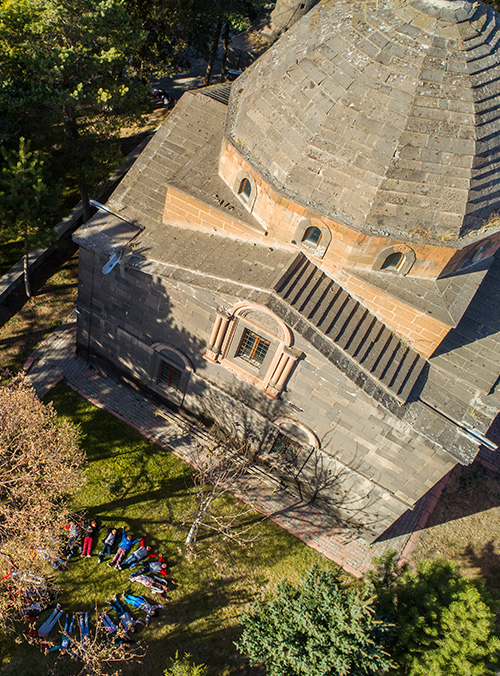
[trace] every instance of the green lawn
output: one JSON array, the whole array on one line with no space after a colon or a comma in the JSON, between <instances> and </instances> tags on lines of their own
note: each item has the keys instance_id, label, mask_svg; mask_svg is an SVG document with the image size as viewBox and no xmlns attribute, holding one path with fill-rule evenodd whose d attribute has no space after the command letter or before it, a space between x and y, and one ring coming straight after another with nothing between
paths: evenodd
<instances>
[{"instance_id":1,"label":"green lawn","mask_svg":"<svg viewBox=\"0 0 500 676\"><path fill-rule=\"evenodd\" d=\"M154 549L167 555L173 577L179 582L161 615L139 636L149 649L141 665L125 665L124 674L160 676L176 651L192 653L196 661L209 664L211 676L262 673L250 669L234 649L233 642L238 635L240 613L283 577L295 580L315 562L329 569L335 565L269 521L258 523L261 539L251 547L242 548L219 537L201 533L196 557L190 564L186 559L183 543L189 527L189 515L194 506L193 492L190 467L168 452L148 441L137 432L109 414L93 406L61 384L51 392L50 397L60 415L69 418L80 426L83 446L88 456L87 483L76 497L75 508L86 511L103 523L126 527L136 537L147 532ZM129 585L127 573L114 571L93 557L89 559L73 558L67 571L58 573L62 594L59 600L64 610L73 611L91 609L96 601L103 608L106 600ZM15 649L11 663L1 672L9 676L42 676L54 661L52 657L41 657L34 648L24 645ZM57 668L57 675L78 673L76 666L65 658ZM229 509L237 501L231 497L220 509ZM145 588L135 584L136 593L146 592Z\"/></svg>"}]
</instances>

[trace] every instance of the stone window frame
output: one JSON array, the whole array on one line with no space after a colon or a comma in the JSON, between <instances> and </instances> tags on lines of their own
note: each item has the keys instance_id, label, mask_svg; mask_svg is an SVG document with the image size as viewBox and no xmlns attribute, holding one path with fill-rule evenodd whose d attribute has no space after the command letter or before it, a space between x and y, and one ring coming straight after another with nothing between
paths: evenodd
<instances>
[{"instance_id":1,"label":"stone window frame","mask_svg":"<svg viewBox=\"0 0 500 676\"><path fill-rule=\"evenodd\" d=\"M238 173L233 186L233 191L244 206L251 212L253 209L257 195L257 186L253 177L249 171L242 169ZM248 181L251 187L251 191L249 197L243 196L242 187L244 181Z\"/></svg>"},{"instance_id":2,"label":"stone window frame","mask_svg":"<svg viewBox=\"0 0 500 676\"><path fill-rule=\"evenodd\" d=\"M182 351L173 345L166 343L157 342L152 345L153 353L153 359L151 373L151 386L158 392L162 394L177 405L181 405L186 392L190 376L195 370L191 362ZM170 386L159 381L161 369L163 362L171 368L180 372L180 377L178 386ZM169 353L175 356L169 358Z\"/></svg>"},{"instance_id":3,"label":"stone window frame","mask_svg":"<svg viewBox=\"0 0 500 676\"><path fill-rule=\"evenodd\" d=\"M296 229L292 243L300 248L304 251L316 257L321 259L324 257L332 238L332 234L330 228L323 223L314 219L302 219L299 223ZM308 230L313 227L318 229L321 233L320 241L315 245L303 240L305 237Z\"/></svg>"},{"instance_id":4,"label":"stone window frame","mask_svg":"<svg viewBox=\"0 0 500 676\"><path fill-rule=\"evenodd\" d=\"M321 446L318 438L311 428L296 419L288 417L280 417L272 421L272 429L267 439L267 448L265 451L265 455L272 468L280 466L293 466L298 457L302 451L305 455L305 461L303 456L300 463L301 467L299 471L295 476L298 477L303 468L307 463L312 454L320 450ZM278 451L273 448L281 435L290 441L292 445L298 448L295 458L286 457L285 453L278 455ZM305 435L307 440L297 437L284 427L287 425L292 425L299 428Z\"/></svg>"},{"instance_id":5,"label":"stone window frame","mask_svg":"<svg viewBox=\"0 0 500 676\"><path fill-rule=\"evenodd\" d=\"M303 354L292 346L293 336L288 326L268 308L255 303L243 301L235 305L229 310L219 309L207 350L203 357L209 361L219 364L231 372L239 379L263 390L266 395L273 399L277 399L283 390L297 360ZM269 348L261 365L254 364L240 357L238 353L245 330L249 330L269 343ZM261 312L271 317L275 323L276 328L275 332L246 316L247 311Z\"/></svg>"},{"instance_id":6,"label":"stone window frame","mask_svg":"<svg viewBox=\"0 0 500 676\"><path fill-rule=\"evenodd\" d=\"M384 249L379 252L372 267L374 271L379 271L385 274L397 274L403 276L408 274L416 260L416 254L409 246L402 244L384 248ZM403 254L403 258L396 268L382 268L385 262L389 256L396 253Z\"/></svg>"}]
</instances>

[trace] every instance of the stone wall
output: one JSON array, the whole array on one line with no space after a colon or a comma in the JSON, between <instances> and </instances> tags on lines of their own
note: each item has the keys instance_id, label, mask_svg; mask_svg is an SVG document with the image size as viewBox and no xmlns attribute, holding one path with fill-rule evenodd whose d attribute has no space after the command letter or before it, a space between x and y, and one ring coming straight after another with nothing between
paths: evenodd
<instances>
[{"instance_id":1,"label":"stone wall","mask_svg":"<svg viewBox=\"0 0 500 676\"><path fill-rule=\"evenodd\" d=\"M204 418L215 420L231 434L251 441L261 452L263 461L294 490L314 498L330 511L349 521L367 537L373 538L384 530L455 464L450 456L415 433L406 425L360 390L299 335L294 335L294 346L304 354L296 365L280 399L272 401L262 391L239 379L227 369L203 358L216 316L216 309L222 305L229 307L241 299L119 265L106 277L101 270L107 258L81 248L77 340L79 353L108 367L172 404ZM283 419L296 422L311 430L319 441L319 449L302 452L290 462L274 457L268 452L278 428L272 422ZM157 383L160 360L157 345L170 345L181 351L192 366L180 393ZM261 304L265 303L267 294L259 291ZM258 293L252 300L259 302Z\"/></svg>"}]
</instances>

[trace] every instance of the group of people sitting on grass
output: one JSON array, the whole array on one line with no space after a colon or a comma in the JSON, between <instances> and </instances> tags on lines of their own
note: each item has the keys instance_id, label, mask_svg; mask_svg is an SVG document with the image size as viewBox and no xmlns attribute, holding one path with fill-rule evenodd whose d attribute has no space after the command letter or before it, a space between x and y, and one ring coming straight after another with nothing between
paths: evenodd
<instances>
[{"instance_id":1,"label":"group of people sitting on grass","mask_svg":"<svg viewBox=\"0 0 500 676\"><path fill-rule=\"evenodd\" d=\"M117 528L106 526L106 534L102 542L102 547L97 555L99 563L103 563L107 557L112 557L106 565L120 571L141 566L140 570L130 574L130 580L146 586L152 593L165 594L170 588L168 577L168 565L162 554L156 554L152 552L152 547L146 543L146 535L134 540L132 536L126 532L125 527L121 527L121 534ZM91 557L94 544L97 539L99 528L96 521L92 520L84 529L83 540L81 550L81 557ZM68 559L73 555L80 536L80 527L75 521L66 527L69 531L69 538L67 548Z\"/></svg>"}]
</instances>

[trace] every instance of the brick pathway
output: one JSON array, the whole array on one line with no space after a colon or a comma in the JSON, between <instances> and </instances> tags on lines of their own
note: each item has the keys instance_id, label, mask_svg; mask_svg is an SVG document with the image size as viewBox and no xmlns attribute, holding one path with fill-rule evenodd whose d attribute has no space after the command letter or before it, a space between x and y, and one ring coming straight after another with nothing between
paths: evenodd
<instances>
[{"instance_id":1,"label":"brick pathway","mask_svg":"<svg viewBox=\"0 0 500 676\"><path fill-rule=\"evenodd\" d=\"M148 438L168 449L189 462L202 446L207 444L207 436L202 430L166 409L162 409L134 390L97 371L75 356L76 320L72 316L68 321L51 334L35 351L25 365L29 380L41 397L62 379L73 389L95 405L105 409L137 429ZM343 528L333 519L285 491L279 484L257 470L234 486L234 493L306 543L337 563L354 575L361 576L369 569L373 556L379 556L389 549L395 549L405 561L409 558L419 535L443 490L447 476L419 501L413 510L404 514L371 546Z\"/></svg>"}]
</instances>

